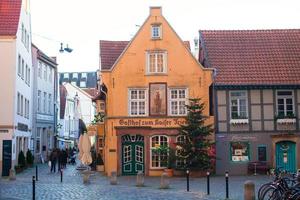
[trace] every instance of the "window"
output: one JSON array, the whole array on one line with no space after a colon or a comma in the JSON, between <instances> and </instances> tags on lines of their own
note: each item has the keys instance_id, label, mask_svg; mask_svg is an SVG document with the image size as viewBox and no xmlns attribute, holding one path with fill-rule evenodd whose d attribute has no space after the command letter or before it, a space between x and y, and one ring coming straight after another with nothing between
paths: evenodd
<instances>
[{"instance_id":1,"label":"window","mask_svg":"<svg viewBox=\"0 0 300 200\"><path fill-rule=\"evenodd\" d=\"M245 91L231 91L230 94L230 98L231 102L230 107L231 105L231 119L248 119L248 113L247 96L247 92Z\"/></svg>"},{"instance_id":2,"label":"window","mask_svg":"<svg viewBox=\"0 0 300 200\"><path fill-rule=\"evenodd\" d=\"M41 112L41 92L42 91L38 90L38 100L37 111L40 112Z\"/></svg>"},{"instance_id":3,"label":"window","mask_svg":"<svg viewBox=\"0 0 300 200\"><path fill-rule=\"evenodd\" d=\"M24 33L24 24L22 22L22 30L21 41L24 42L24 36L25 38Z\"/></svg>"},{"instance_id":4,"label":"window","mask_svg":"<svg viewBox=\"0 0 300 200\"><path fill-rule=\"evenodd\" d=\"M49 78L48 79L51 84L52 81L52 75L53 71L52 73L53 70L50 66L49 71Z\"/></svg>"},{"instance_id":5,"label":"window","mask_svg":"<svg viewBox=\"0 0 300 200\"><path fill-rule=\"evenodd\" d=\"M258 146L258 161L267 161L267 159L266 146L262 145L260 146Z\"/></svg>"},{"instance_id":6,"label":"window","mask_svg":"<svg viewBox=\"0 0 300 200\"><path fill-rule=\"evenodd\" d=\"M24 35L24 40L23 44L24 44L26 48L27 46L26 47L27 43L27 30L25 28Z\"/></svg>"},{"instance_id":7,"label":"window","mask_svg":"<svg viewBox=\"0 0 300 200\"><path fill-rule=\"evenodd\" d=\"M165 52L148 52L147 55L147 73L166 73L166 67L167 53Z\"/></svg>"},{"instance_id":8,"label":"window","mask_svg":"<svg viewBox=\"0 0 300 200\"><path fill-rule=\"evenodd\" d=\"M47 69L48 67L45 63L44 65L44 78L47 82Z\"/></svg>"},{"instance_id":9,"label":"window","mask_svg":"<svg viewBox=\"0 0 300 200\"><path fill-rule=\"evenodd\" d=\"M48 94L48 113L51 114L51 103L52 99L51 98L51 94Z\"/></svg>"},{"instance_id":10,"label":"window","mask_svg":"<svg viewBox=\"0 0 300 200\"><path fill-rule=\"evenodd\" d=\"M30 87L30 68L28 68L28 84Z\"/></svg>"},{"instance_id":11,"label":"window","mask_svg":"<svg viewBox=\"0 0 300 200\"><path fill-rule=\"evenodd\" d=\"M29 34L27 34L26 39L27 39L26 48L29 49L29 42L30 44L29 39Z\"/></svg>"},{"instance_id":12,"label":"window","mask_svg":"<svg viewBox=\"0 0 300 200\"><path fill-rule=\"evenodd\" d=\"M87 73L83 72L85 73L81 73L81 77L82 79L87 78Z\"/></svg>"},{"instance_id":13,"label":"window","mask_svg":"<svg viewBox=\"0 0 300 200\"><path fill-rule=\"evenodd\" d=\"M27 118L27 100L28 99L24 98L24 117Z\"/></svg>"},{"instance_id":14,"label":"window","mask_svg":"<svg viewBox=\"0 0 300 200\"><path fill-rule=\"evenodd\" d=\"M25 83L29 82L28 81L28 65L26 63L25 72Z\"/></svg>"},{"instance_id":15,"label":"window","mask_svg":"<svg viewBox=\"0 0 300 200\"><path fill-rule=\"evenodd\" d=\"M27 100L27 117L29 120L30 111L30 107L29 100Z\"/></svg>"},{"instance_id":16,"label":"window","mask_svg":"<svg viewBox=\"0 0 300 200\"><path fill-rule=\"evenodd\" d=\"M21 115L20 114L20 94L18 91L17 96L17 114Z\"/></svg>"},{"instance_id":17,"label":"window","mask_svg":"<svg viewBox=\"0 0 300 200\"><path fill-rule=\"evenodd\" d=\"M145 89L130 89L129 92L129 115L136 116L141 115L139 116L143 116L146 115L147 101L147 93Z\"/></svg>"},{"instance_id":18,"label":"window","mask_svg":"<svg viewBox=\"0 0 300 200\"><path fill-rule=\"evenodd\" d=\"M167 162L165 162L168 156L167 152L157 152L155 151L158 147L163 146L169 146L168 139L168 137L166 136L161 135L159 136L152 136L151 139L150 151L151 155L151 168L162 168L167 166Z\"/></svg>"},{"instance_id":19,"label":"window","mask_svg":"<svg viewBox=\"0 0 300 200\"><path fill-rule=\"evenodd\" d=\"M36 141L35 152L39 154L40 152L40 147L42 146L40 146L41 132L41 128L37 128L36 135Z\"/></svg>"},{"instance_id":20,"label":"window","mask_svg":"<svg viewBox=\"0 0 300 200\"><path fill-rule=\"evenodd\" d=\"M75 86L77 86L77 82L76 81L72 81L71 84Z\"/></svg>"},{"instance_id":21,"label":"window","mask_svg":"<svg viewBox=\"0 0 300 200\"><path fill-rule=\"evenodd\" d=\"M78 73L73 73L72 76L72 78L77 79L78 79Z\"/></svg>"},{"instance_id":22,"label":"window","mask_svg":"<svg viewBox=\"0 0 300 200\"><path fill-rule=\"evenodd\" d=\"M85 88L86 86L86 82L84 81L80 81L80 87Z\"/></svg>"},{"instance_id":23,"label":"window","mask_svg":"<svg viewBox=\"0 0 300 200\"><path fill-rule=\"evenodd\" d=\"M250 160L249 147L249 143L247 142L231 142L230 145L230 149L231 161L236 162L243 162L248 161Z\"/></svg>"},{"instance_id":24,"label":"window","mask_svg":"<svg viewBox=\"0 0 300 200\"><path fill-rule=\"evenodd\" d=\"M43 112L46 113L47 111L47 102L46 104L47 100L47 94L48 93L44 92L43 106Z\"/></svg>"},{"instance_id":25,"label":"window","mask_svg":"<svg viewBox=\"0 0 300 200\"><path fill-rule=\"evenodd\" d=\"M161 37L161 26L159 25L152 25L151 27L151 31L152 39L160 39Z\"/></svg>"},{"instance_id":26,"label":"window","mask_svg":"<svg viewBox=\"0 0 300 200\"><path fill-rule=\"evenodd\" d=\"M186 165L186 159L176 159L176 168L180 169L184 169ZM183 144L185 142L186 138L187 137L180 135L182 136L177 136L176 139L176 143L179 144ZM176 156L180 155L180 153L184 150L180 149L177 149L176 147Z\"/></svg>"},{"instance_id":27,"label":"window","mask_svg":"<svg viewBox=\"0 0 300 200\"><path fill-rule=\"evenodd\" d=\"M187 89L170 89L169 92L169 114L172 115L185 115L187 114L187 110L185 105L187 104Z\"/></svg>"},{"instance_id":28,"label":"window","mask_svg":"<svg viewBox=\"0 0 300 200\"><path fill-rule=\"evenodd\" d=\"M42 64L40 60L38 63L38 77L41 78L42 78Z\"/></svg>"},{"instance_id":29,"label":"window","mask_svg":"<svg viewBox=\"0 0 300 200\"><path fill-rule=\"evenodd\" d=\"M21 76L21 57L19 53L18 58L18 75Z\"/></svg>"},{"instance_id":30,"label":"window","mask_svg":"<svg viewBox=\"0 0 300 200\"><path fill-rule=\"evenodd\" d=\"M64 73L63 77L68 79L69 77L69 73Z\"/></svg>"},{"instance_id":31,"label":"window","mask_svg":"<svg viewBox=\"0 0 300 200\"><path fill-rule=\"evenodd\" d=\"M24 59L22 59L22 63L21 74L21 78L24 79L24 67L25 67L24 63Z\"/></svg>"},{"instance_id":32,"label":"window","mask_svg":"<svg viewBox=\"0 0 300 200\"><path fill-rule=\"evenodd\" d=\"M277 91L277 113L278 117L282 118L292 116L294 116L294 98L293 91L291 90L282 91L284 90L280 91Z\"/></svg>"},{"instance_id":33,"label":"window","mask_svg":"<svg viewBox=\"0 0 300 200\"><path fill-rule=\"evenodd\" d=\"M21 95L20 104L20 115L23 116L23 95Z\"/></svg>"}]
</instances>

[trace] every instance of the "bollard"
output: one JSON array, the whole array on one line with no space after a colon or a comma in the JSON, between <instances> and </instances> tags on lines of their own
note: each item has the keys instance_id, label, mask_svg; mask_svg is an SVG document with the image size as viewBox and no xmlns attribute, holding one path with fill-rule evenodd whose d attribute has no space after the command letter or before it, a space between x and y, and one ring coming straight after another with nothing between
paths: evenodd
<instances>
[{"instance_id":1,"label":"bollard","mask_svg":"<svg viewBox=\"0 0 300 200\"><path fill-rule=\"evenodd\" d=\"M169 177L167 173L165 171L163 174L162 172L160 184L160 189L168 189L169 187Z\"/></svg>"},{"instance_id":2,"label":"bollard","mask_svg":"<svg viewBox=\"0 0 300 200\"><path fill-rule=\"evenodd\" d=\"M38 166L36 164L36 181L38 181Z\"/></svg>"},{"instance_id":3,"label":"bollard","mask_svg":"<svg viewBox=\"0 0 300 200\"><path fill-rule=\"evenodd\" d=\"M117 174L114 170L114 172L111 172L110 183L112 185L117 185Z\"/></svg>"},{"instance_id":4,"label":"bollard","mask_svg":"<svg viewBox=\"0 0 300 200\"><path fill-rule=\"evenodd\" d=\"M16 174L14 168L11 168L9 171L9 180L16 180Z\"/></svg>"},{"instance_id":5,"label":"bollard","mask_svg":"<svg viewBox=\"0 0 300 200\"><path fill-rule=\"evenodd\" d=\"M255 184L251 181L246 181L244 184L244 200L255 200Z\"/></svg>"},{"instance_id":6,"label":"bollard","mask_svg":"<svg viewBox=\"0 0 300 200\"><path fill-rule=\"evenodd\" d=\"M189 192L189 173L190 173L188 169L187 168L186 173L187 187L187 192Z\"/></svg>"},{"instance_id":7,"label":"bollard","mask_svg":"<svg viewBox=\"0 0 300 200\"><path fill-rule=\"evenodd\" d=\"M225 173L226 188L226 199L229 199L229 175L227 170Z\"/></svg>"},{"instance_id":8,"label":"bollard","mask_svg":"<svg viewBox=\"0 0 300 200\"><path fill-rule=\"evenodd\" d=\"M207 172L207 195L210 195L210 172Z\"/></svg>"},{"instance_id":9,"label":"bollard","mask_svg":"<svg viewBox=\"0 0 300 200\"><path fill-rule=\"evenodd\" d=\"M63 172L64 171L60 170L61 180L61 184L63 181Z\"/></svg>"},{"instance_id":10,"label":"bollard","mask_svg":"<svg viewBox=\"0 0 300 200\"><path fill-rule=\"evenodd\" d=\"M138 171L137 175L136 184L137 187L143 187L144 185L144 175L142 171Z\"/></svg>"},{"instance_id":11,"label":"bollard","mask_svg":"<svg viewBox=\"0 0 300 200\"><path fill-rule=\"evenodd\" d=\"M32 195L32 199L35 200L35 176L33 176L32 179L32 190L33 194Z\"/></svg>"}]
</instances>

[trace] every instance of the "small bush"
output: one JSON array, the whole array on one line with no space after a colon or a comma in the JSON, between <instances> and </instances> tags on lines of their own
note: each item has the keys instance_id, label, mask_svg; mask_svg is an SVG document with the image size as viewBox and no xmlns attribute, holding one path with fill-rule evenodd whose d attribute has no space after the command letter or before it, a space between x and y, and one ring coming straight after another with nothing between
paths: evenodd
<instances>
[{"instance_id":1,"label":"small bush","mask_svg":"<svg viewBox=\"0 0 300 200\"><path fill-rule=\"evenodd\" d=\"M24 166L25 168L26 162L25 157L23 151L20 151L19 155L18 156L18 165L23 168Z\"/></svg>"},{"instance_id":2,"label":"small bush","mask_svg":"<svg viewBox=\"0 0 300 200\"><path fill-rule=\"evenodd\" d=\"M33 155L30 150L27 150L26 156L26 160L28 165L33 165L34 159Z\"/></svg>"}]
</instances>

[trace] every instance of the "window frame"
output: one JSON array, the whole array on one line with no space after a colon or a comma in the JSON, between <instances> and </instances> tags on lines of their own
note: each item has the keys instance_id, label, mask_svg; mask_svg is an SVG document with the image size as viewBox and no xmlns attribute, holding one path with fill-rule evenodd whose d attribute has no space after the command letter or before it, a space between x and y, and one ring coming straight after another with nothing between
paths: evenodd
<instances>
[{"instance_id":1,"label":"window frame","mask_svg":"<svg viewBox=\"0 0 300 200\"><path fill-rule=\"evenodd\" d=\"M268 157L267 154L268 156L267 151L267 145L258 145L257 147L257 160L261 162L267 162L268 161ZM266 157L265 155L266 160L263 161L259 160L259 150L258 149L261 148L263 148L261 147L265 148Z\"/></svg>"},{"instance_id":2,"label":"window frame","mask_svg":"<svg viewBox=\"0 0 300 200\"><path fill-rule=\"evenodd\" d=\"M175 88L168 88L168 115L171 116L186 116L188 112L187 113L187 109L185 106L185 114L182 114L178 113L180 112L179 102L184 100L182 99L184 98L179 98L179 90L184 90L185 92L185 105L189 104L188 103L188 99L189 95L188 92L188 88L182 87L175 87L177 88L173 87ZM172 114L172 102L176 102L175 101L178 103L177 112L177 114ZM171 98L172 89L173 90L177 90L178 96L178 98L176 100Z\"/></svg>"},{"instance_id":3,"label":"window frame","mask_svg":"<svg viewBox=\"0 0 300 200\"><path fill-rule=\"evenodd\" d=\"M162 25L160 24L152 24L151 27L151 39L157 40L155 39L162 39ZM154 34L155 31L153 31L157 28L158 29L157 31L158 35L156 37Z\"/></svg>"},{"instance_id":4,"label":"window frame","mask_svg":"<svg viewBox=\"0 0 300 200\"><path fill-rule=\"evenodd\" d=\"M157 51L157 50L146 51L146 74L149 75L163 74L167 74L167 64L168 54L166 50ZM158 55L160 55L161 53L163 60L163 70L162 72L158 72ZM154 54L155 56L155 71L153 72L150 71L150 65L151 67L150 60L150 55L151 55Z\"/></svg>"},{"instance_id":5,"label":"window frame","mask_svg":"<svg viewBox=\"0 0 300 200\"><path fill-rule=\"evenodd\" d=\"M160 134L158 135L152 135L150 138L150 164L149 162L150 166L149 165L150 169L164 169L167 167L161 166L161 162L160 158L158 162L159 163L159 167L153 167L152 164L152 154L153 154L152 150L156 148L154 147L152 147L152 142L153 144L152 139L155 137L159 137L159 146L161 142L161 137L166 137L167 139L167 144L169 148L170 146L170 137L168 135Z\"/></svg>"},{"instance_id":6,"label":"window frame","mask_svg":"<svg viewBox=\"0 0 300 200\"><path fill-rule=\"evenodd\" d=\"M18 76L21 77L21 61L22 59L20 54L18 54Z\"/></svg>"},{"instance_id":7,"label":"window frame","mask_svg":"<svg viewBox=\"0 0 300 200\"><path fill-rule=\"evenodd\" d=\"M250 146L250 142L248 141L232 141L230 142L229 143L229 158L231 163L238 163L236 164L241 163L246 163L251 161L251 155ZM245 143L247 144L248 152L248 160L246 161L233 161L232 158L232 153L233 153L231 149L231 147L233 143Z\"/></svg>"},{"instance_id":8,"label":"window frame","mask_svg":"<svg viewBox=\"0 0 300 200\"><path fill-rule=\"evenodd\" d=\"M149 105L148 92L148 88L128 88L128 115L131 116L148 116L149 111L148 107ZM137 114L132 114L131 103L132 102L134 101L135 102L142 102L144 101L145 103L145 114L139 114L139 108L137 105ZM138 96L139 91L143 91L145 92L144 95L145 96L144 100L139 99L131 99L131 91L137 91L137 98Z\"/></svg>"},{"instance_id":9,"label":"window frame","mask_svg":"<svg viewBox=\"0 0 300 200\"><path fill-rule=\"evenodd\" d=\"M229 91L229 97L230 105L229 103L230 109L230 119L233 120L245 119L249 119L249 113L248 98L248 94L247 90L232 90L234 91ZM243 91L245 94L245 98L244 96L246 103L245 102L246 106L246 118L240 118L240 112L241 114L240 107L240 99L242 98L236 97L232 98L232 93L235 93L233 92L238 92L242 93ZM232 100L235 99L237 100L237 108L238 118L233 118L232 115Z\"/></svg>"},{"instance_id":10,"label":"window frame","mask_svg":"<svg viewBox=\"0 0 300 200\"><path fill-rule=\"evenodd\" d=\"M182 135L178 135L177 137L176 135L176 144L180 143L179 142L179 139L177 139L182 137L184 142L185 139L186 141L186 136ZM179 167L178 166L178 162L181 162L181 160L176 159L175 164L176 168L179 169L184 169ZM175 150L175 155L177 156L178 155L178 151L181 151L178 149ZM183 160L184 165L186 165L186 159Z\"/></svg>"},{"instance_id":11,"label":"window frame","mask_svg":"<svg viewBox=\"0 0 300 200\"><path fill-rule=\"evenodd\" d=\"M41 98L42 94L41 90L38 90L37 97L37 104L38 102L37 108L37 112L40 113L41 111L41 100L42 96Z\"/></svg>"},{"instance_id":12,"label":"window frame","mask_svg":"<svg viewBox=\"0 0 300 200\"><path fill-rule=\"evenodd\" d=\"M287 114L287 105L286 100L291 98L292 100L293 111L292 111L294 116L295 114L295 97L294 90L276 90L276 115L279 116L278 105L278 99L282 99L285 101L283 102L284 108L284 117L285 117L289 116ZM278 92L292 92L292 95L291 96L287 95L278 95ZM281 98L278 97L280 96Z\"/></svg>"}]
</instances>

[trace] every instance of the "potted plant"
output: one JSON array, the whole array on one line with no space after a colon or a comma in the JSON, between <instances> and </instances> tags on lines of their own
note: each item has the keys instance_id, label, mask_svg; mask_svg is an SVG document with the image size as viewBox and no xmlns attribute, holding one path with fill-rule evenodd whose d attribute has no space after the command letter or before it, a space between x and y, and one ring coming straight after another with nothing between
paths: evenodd
<instances>
[{"instance_id":1,"label":"potted plant","mask_svg":"<svg viewBox=\"0 0 300 200\"><path fill-rule=\"evenodd\" d=\"M25 168L26 166L26 161L23 151L21 150L18 155L18 164L21 168Z\"/></svg>"},{"instance_id":2,"label":"potted plant","mask_svg":"<svg viewBox=\"0 0 300 200\"><path fill-rule=\"evenodd\" d=\"M26 153L26 161L28 166L31 167L33 166L34 158L30 150L28 149Z\"/></svg>"},{"instance_id":3,"label":"potted plant","mask_svg":"<svg viewBox=\"0 0 300 200\"><path fill-rule=\"evenodd\" d=\"M167 168L163 170L169 175L167 176L172 177L174 173L174 169L176 161L175 150L169 147L168 146L167 152L168 150L167 154L168 152L167 161Z\"/></svg>"},{"instance_id":4,"label":"potted plant","mask_svg":"<svg viewBox=\"0 0 300 200\"><path fill-rule=\"evenodd\" d=\"M104 163L102 157L100 153L98 153L96 161L96 167L97 171L102 172L104 171Z\"/></svg>"},{"instance_id":5,"label":"potted plant","mask_svg":"<svg viewBox=\"0 0 300 200\"><path fill-rule=\"evenodd\" d=\"M175 155L175 151L171 147L164 145L166 146L159 146L154 149L153 152L157 154L162 155L163 160L162 161L162 166L163 166L167 167L163 170L169 175L167 176L173 176L173 169L175 165L176 158Z\"/></svg>"}]
</instances>

